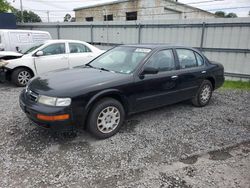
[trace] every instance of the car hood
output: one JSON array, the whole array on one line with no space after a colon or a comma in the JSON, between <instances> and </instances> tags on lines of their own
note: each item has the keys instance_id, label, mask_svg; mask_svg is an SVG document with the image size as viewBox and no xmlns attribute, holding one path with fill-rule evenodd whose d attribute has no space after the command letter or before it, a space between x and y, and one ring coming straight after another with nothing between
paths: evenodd
<instances>
[{"instance_id":1,"label":"car hood","mask_svg":"<svg viewBox=\"0 0 250 188\"><path fill-rule=\"evenodd\" d=\"M0 51L0 59L7 60L19 58L23 56L23 54L17 52L9 51Z\"/></svg>"},{"instance_id":2,"label":"car hood","mask_svg":"<svg viewBox=\"0 0 250 188\"><path fill-rule=\"evenodd\" d=\"M32 80L28 87L33 91L43 95L58 97L72 97L90 92L107 88L113 87L117 84L130 80L131 75L117 73L99 70L100 69L89 68L77 68L61 71L47 73L37 77Z\"/></svg>"}]
</instances>

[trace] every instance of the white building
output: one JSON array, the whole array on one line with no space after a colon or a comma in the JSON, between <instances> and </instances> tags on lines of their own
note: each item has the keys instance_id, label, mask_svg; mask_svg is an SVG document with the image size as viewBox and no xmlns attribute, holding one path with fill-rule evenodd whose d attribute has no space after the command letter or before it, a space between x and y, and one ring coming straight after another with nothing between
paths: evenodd
<instances>
[{"instance_id":1,"label":"white building","mask_svg":"<svg viewBox=\"0 0 250 188\"><path fill-rule=\"evenodd\" d=\"M215 18L216 16L209 12L190 6L177 2L177 0L120 0L112 2L106 3L89 6L85 6L74 9L77 22L92 21L121 21L142 20L155 20L178 19L203 18Z\"/></svg>"}]
</instances>

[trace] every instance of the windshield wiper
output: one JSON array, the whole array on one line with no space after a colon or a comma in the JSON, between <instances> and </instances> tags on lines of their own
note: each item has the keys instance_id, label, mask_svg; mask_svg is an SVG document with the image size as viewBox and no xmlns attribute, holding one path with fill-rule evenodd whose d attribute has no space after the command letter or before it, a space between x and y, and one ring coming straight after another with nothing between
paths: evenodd
<instances>
[{"instance_id":1,"label":"windshield wiper","mask_svg":"<svg viewBox=\"0 0 250 188\"><path fill-rule=\"evenodd\" d=\"M94 68L92 65L88 64L87 64L84 66Z\"/></svg>"},{"instance_id":2,"label":"windshield wiper","mask_svg":"<svg viewBox=\"0 0 250 188\"><path fill-rule=\"evenodd\" d=\"M105 68L98 68L103 71L107 71L109 72L111 71Z\"/></svg>"}]
</instances>

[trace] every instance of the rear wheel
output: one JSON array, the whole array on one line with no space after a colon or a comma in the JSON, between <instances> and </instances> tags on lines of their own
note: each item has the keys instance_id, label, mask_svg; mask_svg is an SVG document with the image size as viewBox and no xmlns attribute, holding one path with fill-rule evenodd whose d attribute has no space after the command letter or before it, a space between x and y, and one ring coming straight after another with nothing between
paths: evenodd
<instances>
[{"instance_id":1,"label":"rear wheel","mask_svg":"<svg viewBox=\"0 0 250 188\"><path fill-rule=\"evenodd\" d=\"M204 106L208 104L212 95L213 89L213 87L210 81L208 80L204 80L202 83L195 96L192 100L193 105L196 106L200 107Z\"/></svg>"},{"instance_id":2,"label":"rear wheel","mask_svg":"<svg viewBox=\"0 0 250 188\"><path fill-rule=\"evenodd\" d=\"M118 101L114 99L110 98L104 98L96 103L93 107L89 115L87 125L88 130L96 137L100 139L104 139L112 136L118 132L123 122L125 115L124 109L121 103Z\"/></svg>"},{"instance_id":3,"label":"rear wheel","mask_svg":"<svg viewBox=\"0 0 250 188\"><path fill-rule=\"evenodd\" d=\"M27 85L28 81L32 78L32 74L31 71L26 68L19 68L15 69L12 73L11 77L11 81L18 86L23 87Z\"/></svg>"}]
</instances>

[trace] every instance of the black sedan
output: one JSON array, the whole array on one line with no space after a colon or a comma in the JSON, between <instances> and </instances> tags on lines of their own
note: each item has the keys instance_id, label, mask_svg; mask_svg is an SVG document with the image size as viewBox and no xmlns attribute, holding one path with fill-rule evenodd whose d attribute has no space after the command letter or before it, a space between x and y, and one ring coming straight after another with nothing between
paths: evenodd
<instances>
[{"instance_id":1,"label":"black sedan","mask_svg":"<svg viewBox=\"0 0 250 188\"><path fill-rule=\"evenodd\" d=\"M20 105L23 110L32 121L39 126L52 129L71 129L75 127L86 127L92 134L98 138L107 138L118 132L126 116L135 113L171 104L190 99L193 105L200 107L204 106L208 104L214 90L222 86L224 79L224 67L220 64L211 62L201 53L196 49L180 46L156 45L123 45L114 48L101 55L85 66L69 70L50 73L34 78L20 95Z\"/></svg>"}]
</instances>

